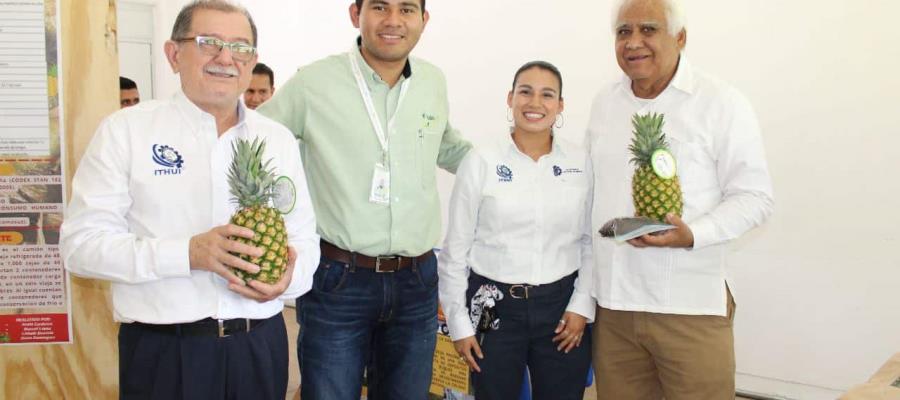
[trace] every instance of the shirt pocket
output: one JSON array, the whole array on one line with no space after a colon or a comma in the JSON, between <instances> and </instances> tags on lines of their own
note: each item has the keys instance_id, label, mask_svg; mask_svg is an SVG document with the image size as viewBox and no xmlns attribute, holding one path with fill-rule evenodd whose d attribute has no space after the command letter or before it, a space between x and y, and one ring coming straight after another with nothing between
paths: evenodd
<instances>
[{"instance_id":1,"label":"shirt pocket","mask_svg":"<svg viewBox=\"0 0 900 400\"><path fill-rule=\"evenodd\" d=\"M566 234L575 234L579 237L584 227L585 219L585 204L588 191L588 185L582 180L575 182L566 182L559 188L558 195L554 195L555 200L549 200L548 211L552 218L551 225L554 232L560 232Z\"/></svg>"},{"instance_id":2,"label":"shirt pocket","mask_svg":"<svg viewBox=\"0 0 900 400\"><path fill-rule=\"evenodd\" d=\"M487 175L483 191L481 202L479 206L477 228L480 237L487 243L496 246L504 242L504 234L510 227L520 222L520 218L525 214L528 204L523 202L521 194L513 182L497 182L497 175L491 173Z\"/></svg>"},{"instance_id":3,"label":"shirt pocket","mask_svg":"<svg viewBox=\"0 0 900 400\"><path fill-rule=\"evenodd\" d=\"M715 173L714 164L705 144L697 141L688 140L678 136L671 136L669 141L670 149L677 162L677 172L683 193L693 193L707 190L709 185L715 182L713 174Z\"/></svg>"},{"instance_id":4,"label":"shirt pocket","mask_svg":"<svg viewBox=\"0 0 900 400\"><path fill-rule=\"evenodd\" d=\"M686 141L674 136L670 141L670 145L677 162L677 169L684 203L683 218L690 220L709 211L721 201L721 192L719 188L716 162L708 145L699 141Z\"/></svg>"}]
</instances>

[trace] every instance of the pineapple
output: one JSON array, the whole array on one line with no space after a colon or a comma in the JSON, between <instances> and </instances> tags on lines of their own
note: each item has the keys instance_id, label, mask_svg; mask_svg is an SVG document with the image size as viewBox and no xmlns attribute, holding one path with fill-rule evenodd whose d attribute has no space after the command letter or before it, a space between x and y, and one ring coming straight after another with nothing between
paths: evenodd
<instances>
[{"instance_id":1,"label":"pineapple","mask_svg":"<svg viewBox=\"0 0 900 400\"><path fill-rule=\"evenodd\" d=\"M274 195L275 177L269 166L271 159L263 162L262 158L265 150L265 141L256 138L252 141L237 138L233 144L233 160L228 173L228 181L233 199L239 206L239 210L230 218L232 224L252 229L256 233L253 239L232 237L233 240L261 248L266 252L262 257L256 258L243 254L239 255L242 259L260 266L260 271L255 275L239 269L231 269L237 276L245 281L256 280L270 285L279 281L287 265L288 247L284 221L281 212L269 205Z\"/></svg>"},{"instance_id":2,"label":"pineapple","mask_svg":"<svg viewBox=\"0 0 900 400\"><path fill-rule=\"evenodd\" d=\"M629 147L633 157L630 161L636 165L632 180L632 194L636 216L641 216L664 222L667 213L673 213L681 217L683 207L682 194L678 177L676 172L674 159L669 152L665 136L662 130L665 115L653 113L644 115L635 114L632 118L632 124L634 128L632 143Z\"/></svg>"}]
</instances>

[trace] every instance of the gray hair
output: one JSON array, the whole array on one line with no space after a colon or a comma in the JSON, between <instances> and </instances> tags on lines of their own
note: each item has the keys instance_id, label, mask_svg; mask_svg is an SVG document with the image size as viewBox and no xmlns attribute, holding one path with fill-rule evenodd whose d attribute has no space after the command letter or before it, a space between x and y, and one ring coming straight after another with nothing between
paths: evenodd
<instances>
[{"instance_id":1,"label":"gray hair","mask_svg":"<svg viewBox=\"0 0 900 400\"><path fill-rule=\"evenodd\" d=\"M673 37L677 35L686 27L686 16L680 0L658 0L663 3L665 10L666 20L668 28L668 34ZM625 8L636 0L619 0L614 5L611 22L613 31L617 29L620 21L618 20L621 13Z\"/></svg>"},{"instance_id":2,"label":"gray hair","mask_svg":"<svg viewBox=\"0 0 900 400\"><path fill-rule=\"evenodd\" d=\"M190 33L194 11L198 9L219 11L230 13L241 13L246 17L250 25L252 33L252 45L258 48L258 35L256 26L249 12L244 7L234 4L228 0L195 0L183 7L176 18L170 39L174 41L182 39Z\"/></svg>"}]
</instances>

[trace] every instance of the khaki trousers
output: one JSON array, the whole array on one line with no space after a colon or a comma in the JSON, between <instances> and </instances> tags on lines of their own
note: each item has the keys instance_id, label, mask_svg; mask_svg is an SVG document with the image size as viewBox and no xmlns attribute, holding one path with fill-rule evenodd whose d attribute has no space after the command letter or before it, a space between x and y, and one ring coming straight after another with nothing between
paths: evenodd
<instances>
[{"instance_id":1,"label":"khaki trousers","mask_svg":"<svg viewBox=\"0 0 900 400\"><path fill-rule=\"evenodd\" d=\"M727 298L728 317L699 315L681 315L609 310L598 306L593 333L593 359L598 400L728 400L735 400L735 364L733 340L733 323L735 304L729 291Z\"/></svg>"}]
</instances>

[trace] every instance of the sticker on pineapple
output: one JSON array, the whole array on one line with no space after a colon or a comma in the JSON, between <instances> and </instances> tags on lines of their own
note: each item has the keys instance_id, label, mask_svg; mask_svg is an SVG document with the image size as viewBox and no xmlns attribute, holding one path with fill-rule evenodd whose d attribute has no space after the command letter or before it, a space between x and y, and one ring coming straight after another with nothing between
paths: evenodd
<instances>
[{"instance_id":1,"label":"sticker on pineapple","mask_svg":"<svg viewBox=\"0 0 900 400\"><path fill-rule=\"evenodd\" d=\"M676 174L676 162L674 157L668 150L662 149L658 149L651 154L651 166L654 172L662 179L672 179Z\"/></svg>"},{"instance_id":2,"label":"sticker on pineapple","mask_svg":"<svg viewBox=\"0 0 900 400\"><path fill-rule=\"evenodd\" d=\"M281 176L275 180L273 191L273 207L283 214L290 213L294 208L296 200L296 188L292 180L286 176Z\"/></svg>"}]
</instances>

